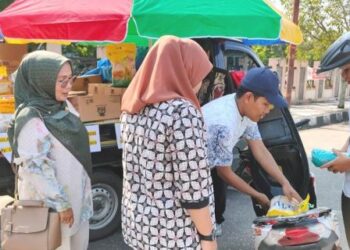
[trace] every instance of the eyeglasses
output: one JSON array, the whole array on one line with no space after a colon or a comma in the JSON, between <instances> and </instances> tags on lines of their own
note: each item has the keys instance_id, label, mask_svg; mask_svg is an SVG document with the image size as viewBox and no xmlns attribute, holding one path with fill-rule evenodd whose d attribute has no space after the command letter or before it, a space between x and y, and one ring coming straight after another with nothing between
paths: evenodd
<instances>
[{"instance_id":1,"label":"eyeglasses","mask_svg":"<svg viewBox=\"0 0 350 250\"><path fill-rule=\"evenodd\" d=\"M61 89L62 88L66 88L68 84L69 83L73 84L73 83L77 77L78 76L73 75L75 76L68 77L64 79L56 81L60 84Z\"/></svg>"}]
</instances>

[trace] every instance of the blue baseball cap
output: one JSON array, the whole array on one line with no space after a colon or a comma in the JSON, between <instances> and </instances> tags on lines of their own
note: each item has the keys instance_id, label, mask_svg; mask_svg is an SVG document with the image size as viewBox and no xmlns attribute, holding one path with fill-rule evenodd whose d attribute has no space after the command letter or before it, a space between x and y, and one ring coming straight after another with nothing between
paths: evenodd
<instances>
[{"instance_id":1,"label":"blue baseball cap","mask_svg":"<svg viewBox=\"0 0 350 250\"><path fill-rule=\"evenodd\" d=\"M279 108L287 107L288 105L284 98L280 94L278 86L279 84L279 80L276 74L271 71L271 70L267 68L257 67L258 68L253 68L249 70L244 78L243 78L241 86L248 90L253 92L266 98L270 103Z\"/></svg>"}]
</instances>

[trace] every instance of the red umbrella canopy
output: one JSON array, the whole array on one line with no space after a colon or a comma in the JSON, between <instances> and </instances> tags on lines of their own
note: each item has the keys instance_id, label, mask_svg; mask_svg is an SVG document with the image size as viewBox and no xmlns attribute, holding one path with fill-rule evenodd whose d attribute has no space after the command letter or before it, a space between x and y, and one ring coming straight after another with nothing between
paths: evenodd
<instances>
[{"instance_id":1,"label":"red umbrella canopy","mask_svg":"<svg viewBox=\"0 0 350 250\"><path fill-rule=\"evenodd\" d=\"M129 19L131 14L132 0L102 0L94 0L84 1L84 6L82 6L82 1L62 0L17 0L8 8L1 12L1 17L0 22L3 33L12 38L33 39L58 40L80 41L83 40L91 41L91 36L97 41L106 41L119 42L124 40L127 33Z\"/></svg>"},{"instance_id":2,"label":"red umbrella canopy","mask_svg":"<svg viewBox=\"0 0 350 250\"><path fill-rule=\"evenodd\" d=\"M69 42L132 42L140 45L148 42L147 39L156 39L166 34L182 37L216 37L237 38L247 40L266 40L273 43L282 41L297 44L302 43L302 34L298 26L288 20L272 6L269 0L17 0L0 13L0 26L6 42L16 43L25 41L44 42L62 41Z\"/></svg>"}]
</instances>

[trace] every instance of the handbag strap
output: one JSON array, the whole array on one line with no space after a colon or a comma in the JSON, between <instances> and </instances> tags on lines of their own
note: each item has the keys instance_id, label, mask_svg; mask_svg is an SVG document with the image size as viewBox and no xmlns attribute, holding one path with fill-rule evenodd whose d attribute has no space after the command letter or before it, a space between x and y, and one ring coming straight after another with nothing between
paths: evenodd
<instances>
[{"instance_id":1,"label":"handbag strap","mask_svg":"<svg viewBox=\"0 0 350 250\"><path fill-rule=\"evenodd\" d=\"M45 205L45 203L41 200L19 200L18 187L19 175L18 170L19 172L19 168L22 164L23 163L19 164L19 165L14 162L14 154L12 154L11 161L11 167L13 172L15 176L14 196L14 201L12 202L15 207L17 206L36 207L44 207Z\"/></svg>"}]
</instances>

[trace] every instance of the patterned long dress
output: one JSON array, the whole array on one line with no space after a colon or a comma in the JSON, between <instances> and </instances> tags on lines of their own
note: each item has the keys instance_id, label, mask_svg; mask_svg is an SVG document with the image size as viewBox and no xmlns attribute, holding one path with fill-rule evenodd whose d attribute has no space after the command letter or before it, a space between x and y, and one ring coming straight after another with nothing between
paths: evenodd
<instances>
[{"instance_id":1,"label":"patterned long dress","mask_svg":"<svg viewBox=\"0 0 350 250\"><path fill-rule=\"evenodd\" d=\"M63 240L65 240L78 232L83 225L88 227L88 222L93 214L92 196L90 179L80 162L65 148L61 142L50 133L41 119L37 118L33 118L26 123L21 131L18 138L18 150L20 157L15 158L15 162L22 165L19 169L19 198L25 200L43 200L47 206L52 208L60 212L72 207L74 215L74 223L70 229L66 224L62 225L62 232ZM88 244L88 233L84 239Z\"/></svg>"},{"instance_id":2,"label":"patterned long dress","mask_svg":"<svg viewBox=\"0 0 350 250\"><path fill-rule=\"evenodd\" d=\"M135 249L200 249L199 241L195 227L186 209L193 209L205 207L209 204L212 214L213 226L215 222L214 215L212 182L207 160L205 142L205 131L201 112L188 101L181 99L175 99L147 106L138 114L131 115L127 114L122 114L122 138L124 143L123 158L123 168L124 172L122 210L122 226L124 239L128 245Z\"/></svg>"}]
</instances>

